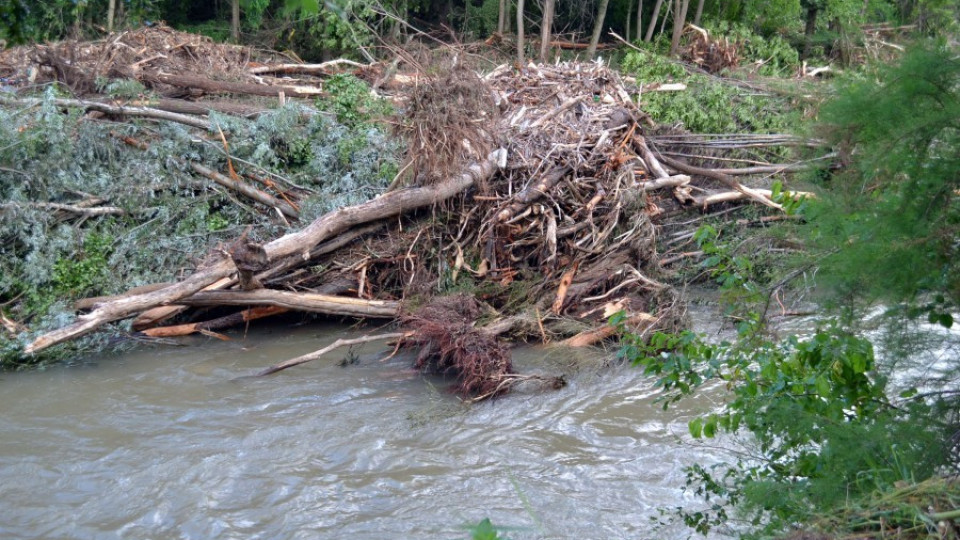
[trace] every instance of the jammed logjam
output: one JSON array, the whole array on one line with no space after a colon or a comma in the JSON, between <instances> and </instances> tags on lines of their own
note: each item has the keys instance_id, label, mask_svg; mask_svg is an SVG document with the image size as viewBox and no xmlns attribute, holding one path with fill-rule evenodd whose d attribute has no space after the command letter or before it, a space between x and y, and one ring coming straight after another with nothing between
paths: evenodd
<instances>
[{"instance_id":1,"label":"jammed logjam","mask_svg":"<svg viewBox=\"0 0 960 540\"><path fill-rule=\"evenodd\" d=\"M30 354L89 333L110 322L137 317L132 328L154 337L206 332L290 311L351 317L393 319L400 331L341 342L337 346L389 337L418 350L417 368L456 376L456 391L466 399L494 397L527 380L557 386L563 380L515 374L504 341L509 336L575 346L595 345L626 329L643 334L683 327L686 315L678 292L668 285L662 265L700 255L696 250L658 254L658 225L667 214L752 201L779 212L783 201L807 194L774 192L748 185L748 175L798 171L809 165L756 162L742 169L715 166L708 158L730 148L818 144L780 135L698 138L658 128L634 103L639 87L601 64L563 63L552 65L501 66L482 76L455 64L392 77L417 84L381 85L404 94L394 101L406 103L397 124L409 143L407 162L386 194L324 215L298 230L262 244L247 240L247 232L231 244L210 249L194 272L179 281L85 302L75 322L37 337L24 350ZM344 67L380 77L378 66L337 61L316 65L250 63L249 51L195 40L163 27L126 33L94 44L72 43L38 47L32 57L45 77L57 79L82 94L94 88L83 77L128 77L169 96L195 89L293 97L319 92L319 78ZM225 173L175 155L168 160L264 207L257 207L292 228L300 215L295 190L278 188L274 180L231 159L229 136L204 117L212 110L245 112L254 108L153 99L151 108L95 101L59 99L56 106L186 125L220 139L228 162ZM233 81L210 81L194 74L204 73L202 55L180 53L200 47L233 66ZM132 55L125 41L161 43L162 55ZM267 369L264 374L295 366L329 352L330 348ZM113 136L142 152L152 145L116 131ZM265 78L270 73L314 77L310 83ZM195 312L195 307L218 308L213 318ZM680 160L686 151L703 154L696 162ZM4 98L4 107L26 104L12 98ZM607 323L618 312L620 324Z\"/></svg>"}]
</instances>

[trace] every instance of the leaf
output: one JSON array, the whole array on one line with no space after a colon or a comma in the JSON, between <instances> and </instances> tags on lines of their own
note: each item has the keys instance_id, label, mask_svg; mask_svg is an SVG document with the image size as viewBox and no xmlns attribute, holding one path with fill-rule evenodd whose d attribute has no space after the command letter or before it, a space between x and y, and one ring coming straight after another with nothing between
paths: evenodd
<instances>
[{"instance_id":1,"label":"leaf","mask_svg":"<svg viewBox=\"0 0 960 540\"><path fill-rule=\"evenodd\" d=\"M688 428L690 433L693 437L698 439L702 437L703 429L703 419L698 417L692 420L688 424Z\"/></svg>"},{"instance_id":2,"label":"leaf","mask_svg":"<svg viewBox=\"0 0 960 540\"><path fill-rule=\"evenodd\" d=\"M828 380L824 375L820 375L816 380L816 385L817 391L820 396L827 397L831 394L831 386Z\"/></svg>"},{"instance_id":3,"label":"leaf","mask_svg":"<svg viewBox=\"0 0 960 540\"><path fill-rule=\"evenodd\" d=\"M709 417L707 421L703 427L703 435L709 438L713 438L716 434L717 429L718 425L718 420L717 415L714 414Z\"/></svg>"},{"instance_id":4,"label":"leaf","mask_svg":"<svg viewBox=\"0 0 960 540\"><path fill-rule=\"evenodd\" d=\"M948 313L941 313L938 321L941 326L948 329L952 327L954 320L952 315Z\"/></svg>"}]
</instances>

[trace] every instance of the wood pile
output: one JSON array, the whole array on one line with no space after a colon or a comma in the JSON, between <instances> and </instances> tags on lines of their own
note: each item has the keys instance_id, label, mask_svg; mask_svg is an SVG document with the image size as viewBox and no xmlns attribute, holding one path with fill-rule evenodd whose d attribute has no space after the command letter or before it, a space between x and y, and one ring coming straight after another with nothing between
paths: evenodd
<instances>
[{"instance_id":1,"label":"wood pile","mask_svg":"<svg viewBox=\"0 0 960 540\"><path fill-rule=\"evenodd\" d=\"M86 334L110 322L136 318L135 329L153 337L205 332L283 312L301 311L340 316L395 319L402 329L386 336L421 351L417 366L447 373L454 369L459 393L466 399L493 397L530 378L512 373L505 336L578 346L597 344L615 335L618 329L606 323L613 314L624 311L626 326L634 332L672 331L684 326L685 310L678 292L668 285L657 249L658 223L666 216L741 200L781 210L769 192L747 187L736 179L737 171L694 166L666 153L670 148L688 151L692 140L655 134L653 121L635 105L636 90L603 64L570 62L553 65L501 66L482 76L455 68L405 77L408 107L400 116L413 120L409 162L419 164L399 177L394 190L367 202L326 214L296 231L259 245L242 238L207 255L204 265L180 281L83 303L85 310L73 323L40 336L25 348L30 354ZM292 89L287 97L311 95L304 82L266 78L266 73L299 73L321 78L328 68L291 64L254 67L248 51L184 36L163 27L124 33L90 45L60 44L35 49L42 77L55 77L81 94L96 77L132 77L161 93L204 86L188 77L219 71L221 89L247 85ZM230 164L226 174L192 164L193 170L268 207L268 211L296 218L294 201L253 197L257 190ZM477 304L453 317L434 298L459 292L467 294ZM200 320L195 306L244 307L211 320ZM180 113L186 118L156 117L211 132L198 114ZM6 55L0 57L0 70L9 77L24 76ZM371 68L335 61L329 69L348 67L362 71ZM265 371L269 374L303 362L295 359ZM64 100L62 107L87 107L82 100ZM758 174L787 169L787 165L771 165ZM717 141L695 140L701 149ZM473 90L453 93L452 85Z\"/></svg>"}]
</instances>

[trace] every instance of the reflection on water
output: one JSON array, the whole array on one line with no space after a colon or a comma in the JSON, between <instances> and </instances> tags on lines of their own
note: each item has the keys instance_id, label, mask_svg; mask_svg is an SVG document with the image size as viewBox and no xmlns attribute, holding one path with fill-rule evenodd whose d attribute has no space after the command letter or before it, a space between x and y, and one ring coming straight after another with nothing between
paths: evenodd
<instances>
[{"instance_id":1,"label":"reflection on water","mask_svg":"<svg viewBox=\"0 0 960 540\"><path fill-rule=\"evenodd\" d=\"M236 378L277 362L321 347L348 332L339 327L262 331L228 342L196 338L189 347L153 349L102 359L90 366L0 375L0 501L0 538L310 538L466 538L462 525L488 517L497 525L511 526L510 538L666 538L682 531L654 531L650 523L658 507L684 504L682 467L695 461L712 462L711 450L679 442L686 437L686 419L713 406L708 400L692 401L663 412L643 374L631 368L583 369L568 378L570 385L558 391L524 393L467 408L444 392L442 383L410 372L408 359L377 360L383 345L371 344L359 350L360 362L344 368L337 365L344 352L263 379ZM516 350L514 358L521 371L567 363L583 351Z\"/></svg>"}]
</instances>

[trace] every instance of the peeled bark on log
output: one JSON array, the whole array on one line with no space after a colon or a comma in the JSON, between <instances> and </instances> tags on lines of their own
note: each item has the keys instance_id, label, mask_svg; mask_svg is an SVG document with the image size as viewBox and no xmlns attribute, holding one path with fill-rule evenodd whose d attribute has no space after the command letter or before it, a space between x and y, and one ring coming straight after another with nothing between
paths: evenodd
<instances>
[{"instance_id":1,"label":"peeled bark on log","mask_svg":"<svg viewBox=\"0 0 960 540\"><path fill-rule=\"evenodd\" d=\"M139 80L153 84L164 84L181 88L195 88L208 93L228 93L277 97L281 92L287 97L316 97L322 94L322 89L299 86L275 86L212 80L198 75L180 74L170 74L153 72L136 75Z\"/></svg>"},{"instance_id":2,"label":"peeled bark on log","mask_svg":"<svg viewBox=\"0 0 960 540\"><path fill-rule=\"evenodd\" d=\"M188 306L178 305L164 305L150 309L139 314L132 322L132 329L136 331L140 331L157 325L165 321L170 319L186 310ZM202 289L206 291L225 289L234 283L231 278L225 277Z\"/></svg>"},{"instance_id":3,"label":"peeled bark on log","mask_svg":"<svg viewBox=\"0 0 960 540\"><path fill-rule=\"evenodd\" d=\"M399 314L400 303L395 301L367 300L356 298L284 291L271 289L259 289L248 291L223 290L219 291L203 291L177 301L181 304L192 306L275 306L297 311L356 317L393 318Z\"/></svg>"},{"instance_id":4,"label":"peeled bark on log","mask_svg":"<svg viewBox=\"0 0 960 540\"><path fill-rule=\"evenodd\" d=\"M437 203L450 198L472 186L476 182L489 178L495 172L503 150L492 152L486 161L471 166L460 176L433 186L402 189L359 205L340 209L322 216L300 231L283 236L265 245L269 260L275 260L298 253L307 258L314 246L358 225L398 215L404 212ZM152 292L126 297L117 301L104 304L88 314L79 316L74 323L39 336L24 349L25 354L31 354L88 333L107 323L125 319L135 314L160 305L173 303L193 294L221 278L229 277L236 270L231 260L224 257L172 286Z\"/></svg>"},{"instance_id":5,"label":"peeled bark on log","mask_svg":"<svg viewBox=\"0 0 960 540\"><path fill-rule=\"evenodd\" d=\"M146 329L140 332L144 335L157 338L164 337L176 337L188 335L206 330L214 330L232 327L247 322L279 314L288 313L290 309L274 306L262 306L248 309L222 317L206 321Z\"/></svg>"}]
</instances>

